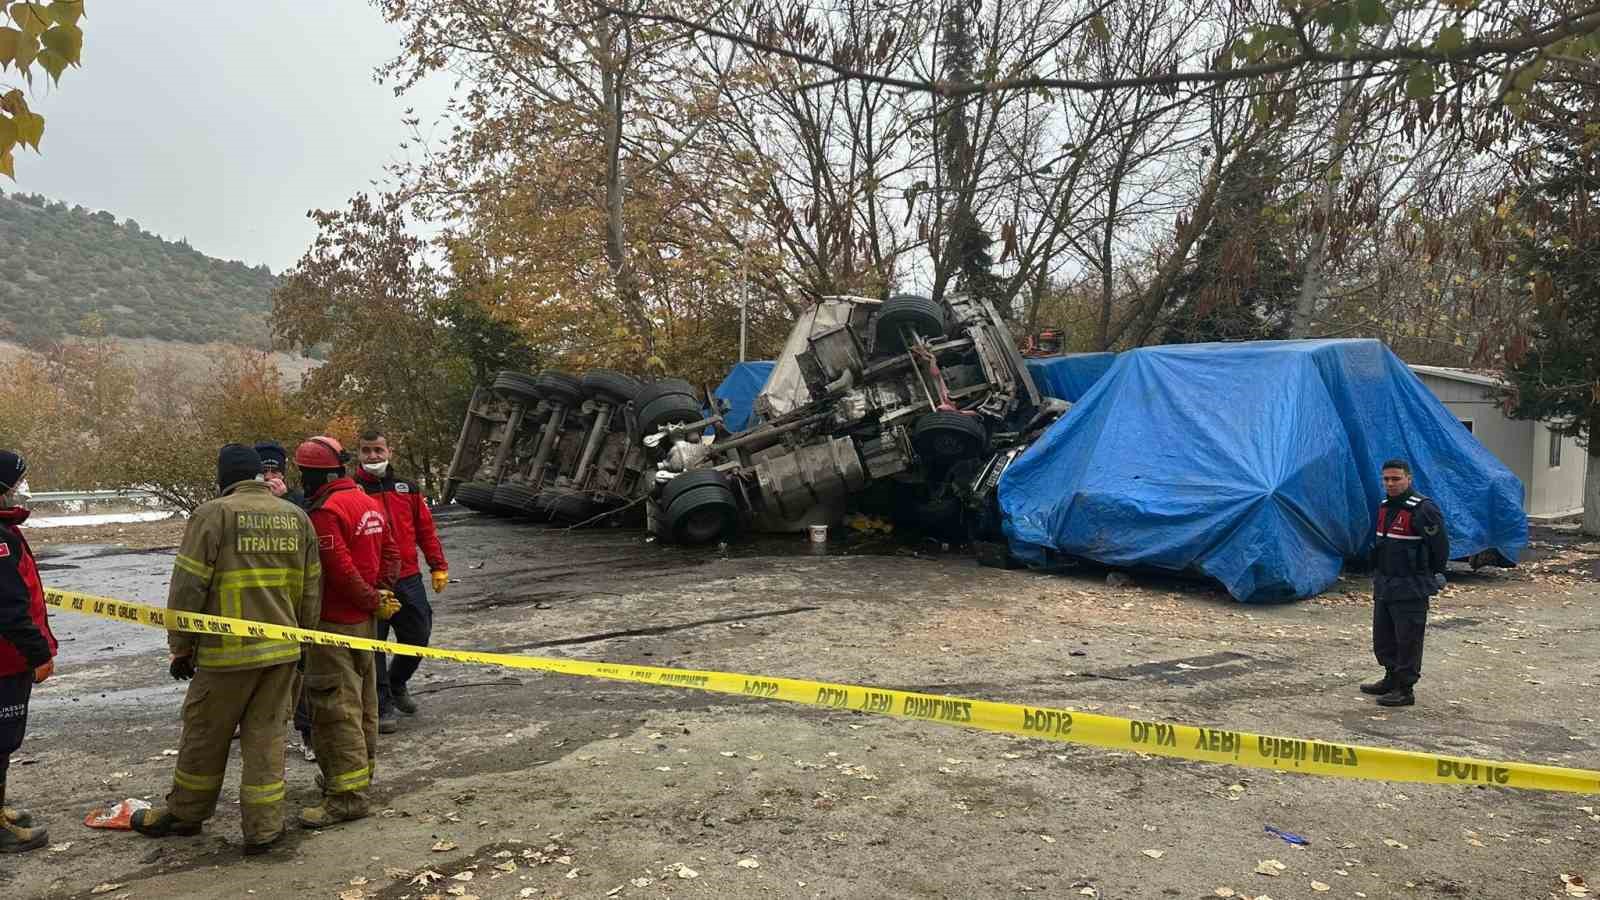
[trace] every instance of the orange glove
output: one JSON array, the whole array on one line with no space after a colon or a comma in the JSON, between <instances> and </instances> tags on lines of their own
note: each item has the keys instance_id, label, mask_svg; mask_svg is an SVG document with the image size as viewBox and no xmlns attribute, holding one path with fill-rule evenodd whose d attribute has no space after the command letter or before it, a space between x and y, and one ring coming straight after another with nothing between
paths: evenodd
<instances>
[{"instance_id":1,"label":"orange glove","mask_svg":"<svg viewBox=\"0 0 1600 900\"><path fill-rule=\"evenodd\" d=\"M55 669L53 659L37 667L34 671L34 683L38 684L42 683L52 676Z\"/></svg>"},{"instance_id":2,"label":"orange glove","mask_svg":"<svg viewBox=\"0 0 1600 900\"><path fill-rule=\"evenodd\" d=\"M440 593L444 591L449 582L448 571L444 569L436 570L431 573L432 586L435 593Z\"/></svg>"},{"instance_id":3,"label":"orange glove","mask_svg":"<svg viewBox=\"0 0 1600 900\"><path fill-rule=\"evenodd\" d=\"M379 619L388 620L394 616L401 608L401 603L393 592L379 589L380 602L374 613Z\"/></svg>"}]
</instances>

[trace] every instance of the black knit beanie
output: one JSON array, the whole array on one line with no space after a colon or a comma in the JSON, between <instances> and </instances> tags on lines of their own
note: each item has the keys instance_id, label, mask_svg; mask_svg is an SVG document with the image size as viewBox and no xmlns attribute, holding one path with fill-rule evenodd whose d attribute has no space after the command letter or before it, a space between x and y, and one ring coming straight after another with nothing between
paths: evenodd
<instances>
[{"instance_id":1,"label":"black knit beanie","mask_svg":"<svg viewBox=\"0 0 1600 900\"><path fill-rule=\"evenodd\" d=\"M7 493L22 481L27 469L27 464L23 457L14 452L6 450L0 450L0 493Z\"/></svg>"},{"instance_id":2,"label":"black knit beanie","mask_svg":"<svg viewBox=\"0 0 1600 900\"><path fill-rule=\"evenodd\" d=\"M253 448L238 443L231 443L220 449L217 468L217 479L220 490L225 490L237 482L252 479L261 474L261 458Z\"/></svg>"}]
</instances>

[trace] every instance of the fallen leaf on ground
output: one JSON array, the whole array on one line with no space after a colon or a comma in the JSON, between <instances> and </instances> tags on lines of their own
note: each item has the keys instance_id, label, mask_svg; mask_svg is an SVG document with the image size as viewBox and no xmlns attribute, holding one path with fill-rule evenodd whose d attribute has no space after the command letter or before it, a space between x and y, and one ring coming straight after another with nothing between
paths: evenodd
<instances>
[{"instance_id":1,"label":"fallen leaf on ground","mask_svg":"<svg viewBox=\"0 0 1600 900\"><path fill-rule=\"evenodd\" d=\"M48 850L53 853L59 853L69 851L74 844L71 840L60 844L51 845Z\"/></svg>"},{"instance_id":2,"label":"fallen leaf on ground","mask_svg":"<svg viewBox=\"0 0 1600 900\"><path fill-rule=\"evenodd\" d=\"M1040 835L1041 840L1048 844L1052 844L1056 842L1056 839L1051 836L1047 835Z\"/></svg>"},{"instance_id":3,"label":"fallen leaf on ground","mask_svg":"<svg viewBox=\"0 0 1600 900\"><path fill-rule=\"evenodd\" d=\"M357 876L350 880L349 884L353 886L363 886L368 884L368 879L362 876Z\"/></svg>"},{"instance_id":4,"label":"fallen leaf on ground","mask_svg":"<svg viewBox=\"0 0 1600 900\"><path fill-rule=\"evenodd\" d=\"M1255 869L1255 873L1277 878L1287 867L1277 859L1261 860Z\"/></svg>"},{"instance_id":5,"label":"fallen leaf on ground","mask_svg":"<svg viewBox=\"0 0 1600 900\"><path fill-rule=\"evenodd\" d=\"M475 877L475 873L470 870L466 870L451 876L453 880L464 882L469 882Z\"/></svg>"},{"instance_id":6,"label":"fallen leaf on ground","mask_svg":"<svg viewBox=\"0 0 1600 900\"><path fill-rule=\"evenodd\" d=\"M1142 854L1152 859L1160 860L1164 855L1164 851L1153 849L1147 849L1142 851Z\"/></svg>"},{"instance_id":7,"label":"fallen leaf on ground","mask_svg":"<svg viewBox=\"0 0 1600 900\"><path fill-rule=\"evenodd\" d=\"M440 840L430 847L433 852L448 852L458 849L458 845L454 842L446 840Z\"/></svg>"},{"instance_id":8,"label":"fallen leaf on ground","mask_svg":"<svg viewBox=\"0 0 1600 900\"><path fill-rule=\"evenodd\" d=\"M618 895L624 889L625 885L619 885L607 892L605 896L610 897Z\"/></svg>"},{"instance_id":9,"label":"fallen leaf on ground","mask_svg":"<svg viewBox=\"0 0 1600 900\"><path fill-rule=\"evenodd\" d=\"M506 873L515 873L518 869L517 864L513 861L507 861L494 866L495 869Z\"/></svg>"},{"instance_id":10,"label":"fallen leaf on ground","mask_svg":"<svg viewBox=\"0 0 1600 900\"><path fill-rule=\"evenodd\" d=\"M1311 889L1318 892L1325 892L1331 890L1331 886L1322 882L1313 880L1310 884Z\"/></svg>"},{"instance_id":11,"label":"fallen leaf on ground","mask_svg":"<svg viewBox=\"0 0 1600 900\"><path fill-rule=\"evenodd\" d=\"M752 858L746 858L738 861L736 865L741 868L751 869L758 868L760 864L758 861Z\"/></svg>"},{"instance_id":12,"label":"fallen leaf on ground","mask_svg":"<svg viewBox=\"0 0 1600 900\"><path fill-rule=\"evenodd\" d=\"M390 867L384 869L385 876L392 879L404 879L412 877L412 873L408 870Z\"/></svg>"},{"instance_id":13,"label":"fallen leaf on ground","mask_svg":"<svg viewBox=\"0 0 1600 900\"><path fill-rule=\"evenodd\" d=\"M1391 838L1384 838L1383 843L1391 848L1403 850L1409 849L1407 845Z\"/></svg>"},{"instance_id":14,"label":"fallen leaf on ground","mask_svg":"<svg viewBox=\"0 0 1600 900\"><path fill-rule=\"evenodd\" d=\"M1213 890L1214 895L1221 898L1232 898L1236 896L1236 892L1230 888L1226 887L1219 887Z\"/></svg>"},{"instance_id":15,"label":"fallen leaf on ground","mask_svg":"<svg viewBox=\"0 0 1600 900\"><path fill-rule=\"evenodd\" d=\"M338 896L339 900L362 900L365 896L364 892L359 888L352 889L340 892Z\"/></svg>"},{"instance_id":16,"label":"fallen leaf on ground","mask_svg":"<svg viewBox=\"0 0 1600 900\"><path fill-rule=\"evenodd\" d=\"M565 876L568 879L576 879L580 873L580 869L576 868L573 868L567 872Z\"/></svg>"},{"instance_id":17,"label":"fallen leaf on ground","mask_svg":"<svg viewBox=\"0 0 1600 900\"><path fill-rule=\"evenodd\" d=\"M123 883L102 883L91 889L90 893L95 895L106 893L123 887Z\"/></svg>"},{"instance_id":18,"label":"fallen leaf on ground","mask_svg":"<svg viewBox=\"0 0 1600 900\"><path fill-rule=\"evenodd\" d=\"M510 859L514 854L508 850L503 850L494 854L492 858L501 859Z\"/></svg>"},{"instance_id":19,"label":"fallen leaf on ground","mask_svg":"<svg viewBox=\"0 0 1600 900\"><path fill-rule=\"evenodd\" d=\"M410 880L410 884L425 887L443 878L442 874L431 870L424 870Z\"/></svg>"},{"instance_id":20,"label":"fallen leaf on ground","mask_svg":"<svg viewBox=\"0 0 1600 900\"><path fill-rule=\"evenodd\" d=\"M680 866L676 871L677 876L681 879L692 879L698 877L699 873L688 866Z\"/></svg>"}]
</instances>

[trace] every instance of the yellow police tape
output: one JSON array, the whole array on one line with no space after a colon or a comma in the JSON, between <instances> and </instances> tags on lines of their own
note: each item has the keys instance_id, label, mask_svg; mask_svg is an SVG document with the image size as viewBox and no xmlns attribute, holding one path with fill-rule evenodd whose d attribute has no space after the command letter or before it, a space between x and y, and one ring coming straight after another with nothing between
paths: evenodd
<instances>
[{"instance_id":1,"label":"yellow police tape","mask_svg":"<svg viewBox=\"0 0 1600 900\"><path fill-rule=\"evenodd\" d=\"M789 678L423 647L194 613L187 613L53 589L46 593L47 604L59 609L139 625L211 635L284 640L362 650L378 650L433 659L702 690L860 712L1196 761L1346 778L1458 785L1479 785L1580 793L1600 793L1600 771L1483 760L1132 719L1060 709Z\"/></svg>"}]
</instances>

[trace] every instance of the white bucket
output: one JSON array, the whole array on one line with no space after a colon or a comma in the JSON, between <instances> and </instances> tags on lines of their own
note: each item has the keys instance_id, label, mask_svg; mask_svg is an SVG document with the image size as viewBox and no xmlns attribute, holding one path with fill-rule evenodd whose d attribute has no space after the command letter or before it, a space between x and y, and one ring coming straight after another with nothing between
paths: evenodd
<instances>
[{"instance_id":1,"label":"white bucket","mask_svg":"<svg viewBox=\"0 0 1600 900\"><path fill-rule=\"evenodd\" d=\"M828 530L828 525L811 525L808 528L810 542L816 544L822 544L827 542Z\"/></svg>"}]
</instances>

